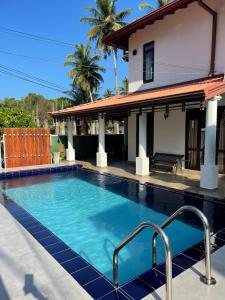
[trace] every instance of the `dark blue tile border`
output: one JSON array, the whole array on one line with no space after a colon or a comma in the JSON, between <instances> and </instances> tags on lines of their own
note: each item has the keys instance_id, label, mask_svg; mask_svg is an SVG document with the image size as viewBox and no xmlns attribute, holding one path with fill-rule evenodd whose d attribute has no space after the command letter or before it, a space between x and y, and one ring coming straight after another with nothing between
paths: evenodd
<instances>
[{"instance_id":1,"label":"dark blue tile border","mask_svg":"<svg viewBox=\"0 0 225 300\"><path fill-rule=\"evenodd\" d=\"M7 172L7 171L0 173L0 180L7 179L13 179L21 177L32 176L44 174L57 173L65 172L70 171L79 170L77 169L82 168L82 165L78 164L73 164L75 165L67 165L59 166L45 167L37 169L22 170L14 171Z\"/></svg>"},{"instance_id":2,"label":"dark blue tile border","mask_svg":"<svg viewBox=\"0 0 225 300\"><path fill-rule=\"evenodd\" d=\"M166 279L165 274L165 264L161 264L148 271L116 289L110 281L77 253L69 247L49 230L24 209L12 200L8 198L4 200L4 205L11 214L57 261L94 299L113 300L136 300L141 299L160 287L165 284ZM173 278L180 274L205 257L203 240L202 242L196 244L192 247L177 255L173 259ZM225 229L222 229L211 237L212 252L225 245ZM48 168L43 171L36 170L32 175L37 175L52 172L62 172L70 170L76 170L82 166L73 165L73 166L54 167L54 171ZM14 178L18 176L18 171L16 175L11 174L9 178ZM19 176L18 177L31 175L26 173ZM124 178L128 181L130 179Z\"/></svg>"}]
</instances>

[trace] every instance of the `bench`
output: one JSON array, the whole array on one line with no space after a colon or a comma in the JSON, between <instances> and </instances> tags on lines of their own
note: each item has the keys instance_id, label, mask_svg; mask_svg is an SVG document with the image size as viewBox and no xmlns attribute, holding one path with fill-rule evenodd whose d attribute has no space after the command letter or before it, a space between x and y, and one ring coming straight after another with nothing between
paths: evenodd
<instances>
[{"instance_id":1,"label":"bench","mask_svg":"<svg viewBox=\"0 0 225 300\"><path fill-rule=\"evenodd\" d=\"M182 161L184 157L184 155L175 154L159 153L156 152L152 158L151 161L151 169L155 169L156 170L161 168L168 169L172 170L174 174L175 173L176 175L178 168L182 173Z\"/></svg>"}]
</instances>

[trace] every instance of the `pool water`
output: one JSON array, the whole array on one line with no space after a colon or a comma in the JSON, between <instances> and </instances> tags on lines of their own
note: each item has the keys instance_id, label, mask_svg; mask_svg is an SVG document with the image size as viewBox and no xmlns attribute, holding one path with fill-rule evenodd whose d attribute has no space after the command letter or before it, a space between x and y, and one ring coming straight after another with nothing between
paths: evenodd
<instances>
[{"instance_id":1,"label":"pool water","mask_svg":"<svg viewBox=\"0 0 225 300\"><path fill-rule=\"evenodd\" d=\"M174 206L174 202L181 195L155 187L147 187L121 178L102 175L82 170L55 174L41 175L10 180L4 183L1 188L2 192L12 199L26 210L91 264L98 270L112 280L112 258L115 247L137 226L143 222L150 221L160 225L168 216L168 206ZM152 229L146 229L122 250L119 257L119 283L124 283L151 268L151 245ZM170 240L173 256L203 239L203 232L198 227L176 219L166 230ZM162 243L158 239L158 262L164 262L164 252ZM184 205L181 201L180 206Z\"/></svg>"}]
</instances>

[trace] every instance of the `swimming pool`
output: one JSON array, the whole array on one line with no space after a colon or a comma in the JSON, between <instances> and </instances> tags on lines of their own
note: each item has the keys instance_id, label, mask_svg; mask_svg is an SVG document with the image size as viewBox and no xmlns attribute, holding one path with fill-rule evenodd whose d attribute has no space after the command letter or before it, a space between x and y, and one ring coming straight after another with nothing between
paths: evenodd
<instances>
[{"instance_id":1,"label":"swimming pool","mask_svg":"<svg viewBox=\"0 0 225 300\"><path fill-rule=\"evenodd\" d=\"M183 194L151 185L143 185L133 181L118 177L103 175L83 169L69 172L39 175L34 177L27 177L7 180L1 182L1 192L21 206L93 266L110 280L112 280L112 257L115 247L137 226L142 222L149 221L160 225L171 213L184 204L202 204L202 199L189 194ZM151 242L152 230L148 229L142 233L133 241L122 250L119 259L120 275L119 280L121 284L143 273L151 268ZM188 216L172 223L166 230L171 242L173 256L203 239L203 233L193 217ZM164 253L160 241L158 241L158 262L164 261Z\"/></svg>"}]
</instances>

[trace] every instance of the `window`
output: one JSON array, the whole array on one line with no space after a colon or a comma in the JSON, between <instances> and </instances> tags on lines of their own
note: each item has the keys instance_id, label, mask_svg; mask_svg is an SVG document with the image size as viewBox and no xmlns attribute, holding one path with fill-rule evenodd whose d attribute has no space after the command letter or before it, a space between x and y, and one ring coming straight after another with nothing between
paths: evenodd
<instances>
[{"instance_id":1,"label":"window","mask_svg":"<svg viewBox=\"0 0 225 300\"><path fill-rule=\"evenodd\" d=\"M150 42L150 43L144 45L143 54L143 82L145 83L152 82L154 79L154 42Z\"/></svg>"}]
</instances>

